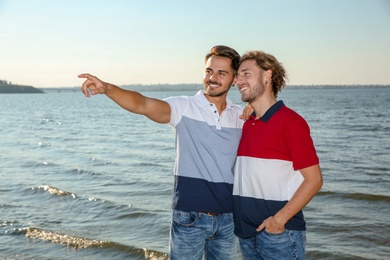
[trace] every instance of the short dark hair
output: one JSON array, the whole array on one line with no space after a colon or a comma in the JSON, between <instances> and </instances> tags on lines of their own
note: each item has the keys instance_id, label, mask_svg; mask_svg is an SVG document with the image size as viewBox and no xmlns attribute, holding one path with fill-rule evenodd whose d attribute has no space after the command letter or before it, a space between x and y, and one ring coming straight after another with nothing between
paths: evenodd
<instances>
[{"instance_id":1,"label":"short dark hair","mask_svg":"<svg viewBox=\"0 0 390 260\"><path fill-rule=\"evenodd\" d=\"M231 61L231 67L235 77L237 74L237 73L240 61L240 56L237 51L230 47L222 45L218 45L211 48L210 53L208 53L205 57L205 63L212 55L216 56L229 58Z\"/></svg>"},{"instance_id":2,"label":"short dark hair","mask_svg":"<svg viewBox=\"0 0 390 260\"><path fill-rule=\"evenodd\" d=\"M257 66L265 71L270 70L272 71L272 89L276 98L279 91L286 86L287 75L285 70L283 66L274 56L263 51L249 51L243 55L240 61L240 64L247 60L256 60Z\"/></svg>"}]
</instances>

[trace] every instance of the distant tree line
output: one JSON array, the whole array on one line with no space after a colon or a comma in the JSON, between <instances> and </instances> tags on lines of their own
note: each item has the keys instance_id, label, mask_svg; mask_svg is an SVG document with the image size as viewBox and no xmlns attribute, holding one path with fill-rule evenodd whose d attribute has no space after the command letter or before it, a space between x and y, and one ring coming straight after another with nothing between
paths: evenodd
<instances>
[{"instance_id":1,"label":"distant tree line","mask_svg":"<svg viewBox=\"0 0 390 260\"><path fill-rule=\"evenodd\" d=\"M33 87L34 86L20 85L15 85L5 80L0 80L0 94L9 93L44 93L43 91Z\"/></svg>"},{"instance_id":2,"label":"distant tree line","mask_svg":"<svg viewBox=\"0 0 390 260\"><path fill-rule=\"evenodd\" d=\"M12 82L8 82L7 80L0 80L0 83L6 85L12 85Z\"/></svg>"},{"instance_id":3,"label":"distant tree line","mask_svg":"<svg viewBox=\"0 0 390 260\"><path fill-rule=\"evenodd\" d=\"M139 84L125 85L121 85L122 88L138 91L171 91L190 90L194 90L203 89L203 85L202 84L190 83L184 83L182 84L153 84L147 85Z\"/></svg>"}]
</instances>

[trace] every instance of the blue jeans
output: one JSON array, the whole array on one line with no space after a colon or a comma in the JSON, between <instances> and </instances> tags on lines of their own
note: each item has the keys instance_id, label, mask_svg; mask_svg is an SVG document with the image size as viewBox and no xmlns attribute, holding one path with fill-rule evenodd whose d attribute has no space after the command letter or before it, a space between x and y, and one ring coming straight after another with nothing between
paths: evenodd
<instances>
[{"instance_id":1,"label":"blue jeans","mask_svg":"<svg viewBox=\"0 0 390 260\"><path fill-rule=\"evenodd\" d=\"M247 239L241 238L239 239L240 243L241 252L243 260L253 260L257 259L272 260L282 260L305 259L306 231L286 230L279 234L272 234L267 232L263 229L256 237L246 238Z\"/></svg>"},{"instance_id":2,"label":"blue jeans","mask_svg":"<svg viewBox=\"0 0 390 260\"><path fill-rule=\"evenodd\" d=\"M215 216L211 216L206 213L194 212L188 212L173 210L170 238L170 260L197 260L204 259L235 260L237 257L237 248L238 242L234 232L233 215L232 213L220 214Z\"/></svg>"}]
</instances>

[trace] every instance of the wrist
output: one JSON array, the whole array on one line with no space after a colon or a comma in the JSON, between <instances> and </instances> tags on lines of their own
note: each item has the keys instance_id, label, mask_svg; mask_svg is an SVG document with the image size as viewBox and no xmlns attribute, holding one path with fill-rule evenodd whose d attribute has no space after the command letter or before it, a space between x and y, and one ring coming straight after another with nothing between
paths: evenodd
<instances>
[{"instance_id":1,"label":"wrist","mask_svg":"<svg viewBox=\"0 0 390 260\"><path fill-rule=\"evenodd\" d=\"M109 83L105 83L106 85L106 90L104 94L109 95L113 93L114 89L115 86Z\"/></svg>"},{"instance_id":2,"label":"wrist","mask_svg":"<svg viewBox=\"0 0 390 260\"><path fill-rule=\"evenodd\" d=\"M284 227L288 220L284 218L281 214L277 213L278 214L275 214L273 218L274 218L274 221L279 225Z\"/></svg>"}]
</instances>

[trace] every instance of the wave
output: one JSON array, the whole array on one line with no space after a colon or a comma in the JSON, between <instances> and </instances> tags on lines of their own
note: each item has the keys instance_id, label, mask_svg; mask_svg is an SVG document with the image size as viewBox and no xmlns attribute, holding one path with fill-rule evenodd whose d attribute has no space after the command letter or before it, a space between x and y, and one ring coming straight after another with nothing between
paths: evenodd
<instances>
[{"instance_id":1,"label":"wave","mask_svg":"<svg viewBox=\"0 0 390 260\"><path fill-rule=\"evenodd\" d=\"M95 240L84 238L63 234L56 232L48 231L37 228L28 227L27 229L26 227L26 237L34 239L38 238L42 240L49 241L55 243L69 246L77 248L102 247L105 243L109 243L110 242L99 240Z\"/></svg>"},{"instance_id":2,"label":"wave","mask_svg":"<svg viewBox=\"0 0 390 260\"><path fill-rule=\"evenodd\" d=\"M341 193L329 191L320 191L318 194L318 196L332 196L350 199L357 200L369 201L382 202L390 202L390 197L385 195L372 194L358 193Z\"/></svg>"},{"instance_id":3,"label":"wave","mask_svg":"<svg viewBox=\"0 0 390 260\"><path fill-rule=\"evenodd\" d=\"M51 162L46 161L42 161L36 162L38 161L25 160L23 163L23 167L30 168L30 167L33 168L46 167L44 168L51 167L59 167L59 165Z\"/></svg>"},{"instance_id":4,"label":"wave","mask_svg":"<svg viewBox=\"0 0 390 260\"><path fill-rule=\"evenodd\" d=\"M390 198L389 196L372 194L354 193L350 194L344 194L343 197L358 200L375 201L377 201L390 202Z\"/></svg>"},{"instance_id":5,"label":"wave","mask_svg":"<svg viewBox=\"0 0 390 260\"><path fill-rule=\"evenodd\" d=\"M25 236L31 239L38 239L49 242L64 245L75 249L98 248L102 248L103 250L107 250L118 251L122 253L126 253L134 257L151 260L164 260L168 259L168 254L144 248L137 248L110 241L92 239L70 235L59 232L52 231L48 230L45 230L38 228L29 227L24 229Z\"/></svg>"},{"instance_id":6,"label":"wave","mask_svg":"<svg viewBox=\"0 0 390 260\"><path fill-rule=\"evenodd\" d=\"M76 204L72 204L72 207L80 207L85 209L87 207L91 209L90 215L93 211L92 209L99 210L94 214L110 214L110 217L117 219L128 219L144 217L152 217L159 213L154 210L150 210L142 208L135 207L132 205L125 205L116 203L112 201L101 199L102 198L88 197L89 196L84 197L80 196L75 193L67 191L62 190L58 188L48 185L42 185L35 188L31 188L34 190L47 192L51 195L61 197L67 197L72 198L75 203ZM93 201L94 205L92 206L86 206Z\"/></svg>"},{"instance_id":7,"label":"wave","mask_svg":"<svg viewBox=\"0 0 390 260\"><path fill-rule=\"evenodd\" d=\"M167 166L159 163L153 162L135 162L137 163L133 163L132 166L137 167L165 167Z\"/></svg>"},{"instance_id":8,"label":"wave","mask_svg":"<svg viewBox=\"0 0 390 260\"><path fill-rule=\"evenodd\" d=\"M64 196L70 196L74 198L76 198L76 195L73 193L65 191L63 191L57 188L47 185L42 185L37 187L39 188L37 189L43 189L43 190L48 192L53 195Z\"/></svg>"},{"instance_id":9,"label":"wave","mask_svg":"<svg viewBox=\"0 0 390 260\"><path fill-rule=\"evenodd\" d=\"M96 176L97 175L102 175L102 173L94 172L96 171L87 170L79 168L71 168L73 169L66 170L65 173L75 174L86 175Z\"/></svg>"}]
</instances>

